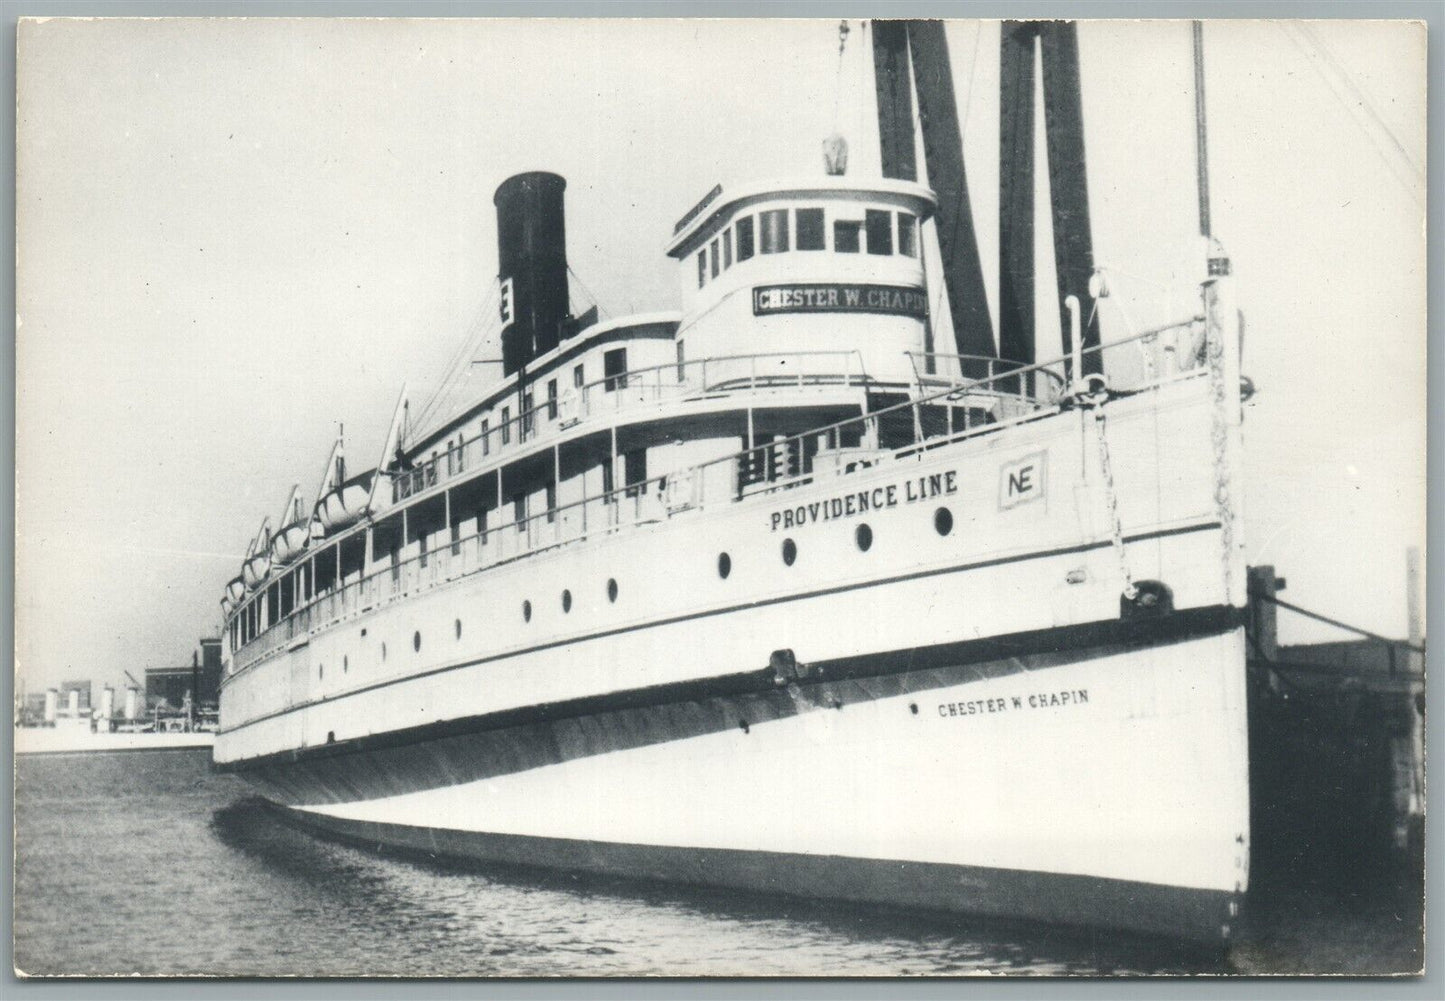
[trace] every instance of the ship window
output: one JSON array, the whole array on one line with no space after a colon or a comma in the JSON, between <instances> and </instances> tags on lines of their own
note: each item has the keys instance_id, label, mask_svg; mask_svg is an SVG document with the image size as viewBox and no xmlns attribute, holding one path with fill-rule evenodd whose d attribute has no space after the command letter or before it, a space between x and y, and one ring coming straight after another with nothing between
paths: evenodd
<instances>
[{"instance_id":1,"label":"ship window","mask_svg":"<svg viewBox=\"0 0 1445 1001\"><path fill-rule=\"evenodd\" d=\"M427 486L435 485L437 481L437 474L438 452L434 450L431 454L431 457L427 467L426 480Z\"/></svg>"},{"instance_id":2,"label":"ship window","mask_svg":"<svg viewBox=\"0 0 1445 1001\"><path fill-rule=\"evenodd\" d=\"M419 652L421 647L421 639L419 631L414 632L413 643L414 651Z\"/></svg>"},{"instance_id":3,"label":"ship window","mask_svg":"<svg viewBox=\"0 0 1445 1001\"><path fill-rule=\"evenodd\" d=\"M462 633L462 624L460 619L456 619L454 626L456 639L460 640Z\"/></svg>"},{"instance_id":4,"label":"ship window","mask_svg":"<svg viewBox=\"0 0 1445 1001\"><path fill-rule=\"evenodd\" d=\"M532 607L529 600L524 600L522 604L522 609L524 621L530 622L532 611Z\"/></svg>"},{"instance_id":5,"label":"ship window","mask_svg":"<svg viewBox=\"0 0 1445 1001\"><path fill-rule=\"evenodd\" d=\"M853 220L834 220L834 251L840 253L858 253L860 249L861 223Z\"/></svg>"},{"instance_id":6,"label":"ship window","mask_svg":"<svg viewBox=\"0 0 1445 1001\"><path fill-rule=\"evenodd\" d=\"M790 537L783 541L781 552L784 563L788 566L793 565L797 557L797 548L796 544Z\"/></svg>"},{"instance_id":7,"label":"ship window","mask_svg":"<svg viewBox=\"0 0 1445 1001\"><path fill-rule=\"evenodd\" d=\"M525 530L526 514L526 495L519 495L513 499L513 513L514 521L519 532Z\"/></svg>"},{"instance_id":8,"label":"ship window","mask_svg":"<svg viewBox=\"0 0 1445 1001\"><path fill-rule=\"evenodd\" d=\"M619 591L617 581L613 578L609 578L607 585L607 591L609 602L615 603L617 599Z\"/></svg>"},{"instance_id":9,"label":"ship window","mask_svg":"<svg viewBox=\"0 0 1445 1001\"><path fill-rule=\"evenodd\" d=\"M857 526L855 530L855 541L860 551L866 552L871 548L873 541L873 534L871 528L868 524L864 523Z\"/></svg>"},{"instance_id":10,"label":"ship window","mask_svg":"<svg viewBox=\"0 0 1445 1001\"><path fill-rule=\"evenodd\" d=\"M867 252L872 255L892 255L892 214L886 211L869 209L865 214L865 225L867 237Z\"/></svg>"},{"instance_id":11,"label":"ship window","mask_svg":"<svg viewBox=\"0 0 1445 1001\"><path fill-rule=\"evenodd\" d=\"M916 230L917 224L916 217L910 213L898 212L898 253L912 258L917 256Z\"/></svg>"},{"instance_id":12,"label":"ship window","mask_svg":"<svg viewBox=\"0 0 1445 1001\"><path fill-rule=\"evenodd\" d=\"M787 252L789 248L788 213L785 209L763 211L759 216L760 235L759 240L759 249L762 254L780 253Z\"/></svg>"},{"instance_id":13,"label":"ship window","mask_svg":"<svg viewBox=\"0 0 1445 1001\"><path fill-rule=\"evenodd\" d=\"M620 348L604 352L604 364L605 390L609 392L614 390L625 389L627 385L627 363L626 348Z\"/></svg>"},{"instance_id":14,"label":"ship window","mask_svg":"<svg viewBox=\"0 0 1445 1001\"><path fill-rule=\"evenodd\" d=\"M521 426L519 440L524 441L534 433L534 395L531 390L527 390L523 393L520 411Z\"/></svg>"},{"instance_id":15,"label":"ship window","mask_svg":"<svg viewBox=\"0 0 1445 1001\"><path fill-rule=\"evenodd\" d=\"M461 546L460 542L461 534L461 524L458 522L453 522L450 527L451 545L451 556L459 556L461 552Z\"/></svg>"},{"instance_id":16,"label":"ship window","mask_svg":"<svg viewBox=\"0 0 1445 1001\"><path fill-rule=\"evenodd\" d=\"M732 568L730 556L727 552L723 552L718 555L717 568L720 578L725 579L729 576Z\"/></svg>"},{"instance_id":17,"label":"ship window","mask_svg":"<svg viewBox=\"0 0 1445 1001\"><path fill-rule=\"evenodd\" d=\"M503 407L501 414L501 438L502 444L508 444L510 441L511 431L510 424L511 420L509 407Z\"/></svg>"},{"instance_id":18,"label":"ship window","mask_svg":"<svg viewBox=\"0 0 1445 1001\"><path fill-rule=\"evenodd\" d=\"M584 384L584 364L579 364L574 367L573 374L573 381L574 387L581 388Z\"/></svg>"},{"instance_id":19,"label":"ship window","mask_svg":"<svg viewBox=\"0 0 1445 1001\"><path fill-rule=\"evenodd\" d=\"M719 240L715 238L710 245L710 257L711 261L710 274L712 278L718 277L720 270L720 263Z\"/></svg>"},{"instance_id":20,"label":"ship window","mask_svg":"<svg viewBox=\"0 0 1445 1001\"><path fill-rule=\"evenodd\" d=\"M824 250L825 246L824 214L822 208L795 209L796 250Z\"/></svg>"},{"instance_id":21,"label":"ship window","mask_svg":"<svg viewBox=\"0 0 1445 1001\"><path fill-rule=\"evenodd\" d=\"M952 531L953 525L953 516L948 508L940 508L935 512L934 521L935 528L939 535L946 536Z\"/></svg>"},{"instance_id":22,"label":"ship window","mask_svg":"<svg viewBox=\"0 0 1445 1001\"><path fill-rule=\"evenodd\" d=\"M564 613L569 613L572 605L572 598L570 590L565 589L562 593L562 606Z\"/></svg>"},{"instance_id":23,"label":"ship window","mask_svg":"<svg viewBox=\"0 0 1445 1001\"><path fill-rule=\"evenodd\" d=\"M751 215L738 220L735 226L737 237L737 258L739 262L749 259L754 255L754 222Z\"/></svg>"},{"instance_id":24,"label":"ship window","mask_svg":"<svg viewBox=\"0 0 1445 1001\"><path fill-rule=\"evenodd\" d=\"M549 420L556 420L558 415L558 383L555 378L548 381L547 388L547 415Z\"/></svg>"},{"instance_id":25,"label":"ship window","mask_svg":"<svg viewBox=\"0 0 1445 1001\"><path fill-rule=\"evenodd\" d=\"M480 433L482 454L486 457L490 452L489 427L489 419L483 419L481 423Z\"/></svg>"},{"instance_id":26,"label":"ship window","mask_svg":"<svg viewBox=\"0 0 1445 1001\"><path fill-rule=\"evenodd\" d=\"M547 513L546 518L548 523L554 523L556 518L557 502L557 485L553 482L548 482L545 487L546 495L546 505Z\"/></svg>"},{"instance_id":27,"label":"ship window","mask_svg":"<svg viewBox=\"0 0 1445 1001\"><path fill-rule=\"evenodd\" d=\"M698 269L698 287L702 288L705 284L707 273L707 251L705 247L698 255L697 259Z\"/></svg>"},{"instance_id":28,"label":"ship window","mask_svg":"<svg viewBox=\"0 0 1445 1001\"><path fill-rule=\"evenodd\" d=\"M680 339L676 344L677 381L680 385L685 382L685 355L684 342Z\"/></svg>"},{"instance_id":29,"label":"ship window","mask_svg":"<svg viewBox=\"0 0 1445 1001\"><path fill-rule=\"evenodd\" d=\"M611 503L613 500L612 494L615 489L613 462L610 460L602 463L600 467L602 476L602 489L605 503Z\"/></svg>"},{"instance_id":30,"label":"ship window","mask_svg":"<svg viewBox=\"0 0 1445 1001\"><path fill-rule=\"evenodd\" d=\"M730 267L733 259L732 250L732 229L727 229L722 233L723 266L724 270Z\"/></svg>"}]
</instances>

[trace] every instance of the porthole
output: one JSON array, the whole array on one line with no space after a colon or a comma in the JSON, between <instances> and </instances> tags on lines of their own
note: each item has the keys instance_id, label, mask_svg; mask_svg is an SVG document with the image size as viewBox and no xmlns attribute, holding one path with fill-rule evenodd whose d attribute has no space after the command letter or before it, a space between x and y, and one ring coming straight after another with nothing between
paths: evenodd
<instances>
[{"instance_id":1,"label":"porthole","mask_svg":"<svg viewBox=\"0 0 1445 1001\"><path fill-rule=\"evenodd\" d=\"M522 604L522 610L524 621L530 622L532 614L532 607L529 600L524 600Z\"/></svg>"},{"instance_id":2,"label":"porthole","mask_svg":"<svg viewBox=\"0 0 1445 1001\"><path fill-rule=\"evenodd\" d=\"M789 566L793 565L797 557L797 548L795 542L790 538L786 538L782 544L782 558L785 564Z\"/></svg>"},{"instance_id":3,"label":"porthole","mask_svg":"<svg viewBox=\"0 0 1445 1001\"><path fill-rule=\"evenodd\" d=\"M324 665L318 665L318 678L319 680L324 678Z\"/></svg>"},{"instance_id":4,"label":"porthole","mask_svg":"<svg viewBox=\"0 0 1445 1001\"><path fill-rule=\"evenodd\" d=\"M565 589L562 593L562 606L564 613L570 612L572 604L572 597L569 589Z\"/></svg>"},{"instance_id":5,"label":"porthole","mask_svg":"<svg viewBox=\"0 0 1445 1001\"><path fill-rule=\"evenodd\" d=\"M360 631L361 638L365 638L367 635L367 628L363 627Z\"/></svg>"},{"instance_id":6,"label":"porthole","mask_svg":"<svg viewBox=\"0 0 1445 1001\"><path fill-rule=\"evenodd\" d=\"M618 596L618 585L615 579L609 578L607 585L607 593L609 602L615 603Z\"/></svg>"},{"instance_id":7,"label":"porthole","mask_svg":"<svg viewBox=\"0 0 1445 1001\"><path fill-rule=\"evenodd\" d=\"M952 531L953 525L953 516L948 508L940 508L935 512L934 521L935 528L939 535L944 536L948 535Z\"/></svg>"},{"instance_id":8,"label":"porthole","mask_svg":"<svg viewBox=\"0 0 1445 1001\"><path fill-rule=\"evenodd\" d=\"M860 551L866 552L871 548L873 541L873 534L871 528L868 524L864 523L857 526L855 530L855 541Z\"/></svg>"},{"instance_id":9,"label":"porthole","mask_svg":"<svg viewBox=\"0 0 1445 1001\"><path fill-rule=\"evenodd\" d=\"M455 635L456 639L460 640L462 633L462 624L460 619L456 619L454 625Z\"/></svg>"},{"instance_id":10,"label":"porthole","mask_svg":"<svg viewBox=\"0 0 1445 1001\"><path fill-rule=\"evenodd\" d=\"M414 651L419 652L421 645L421 639L419 631L414 632L413 643Z\"/></svg>"},{"instance_id":11,"label":"porthole","mask_svg":"<svg viewBox=\"0 0 1445 1001\"><path fill-rule=\"evenodd\" d=\"M719 554L717 564L717 568L720 578L727 579L731 571L731 560L728 553L724 552Z\"/></svg>"},{"instance_id":12,"label":"porthole","mask_svg":"<svg viewBox=\"0 0 1445 1001\"><path fill-rule=\"evenodd\" d=\"M349 656L343 656L343 672L346 673L349 671Z\"/></svg>"},{"instance_id":13,"label":"porthole","mask_svg":"<svg viewBox=\"0 0 1445 1001\"><path fill-rule=\"evenodd\" d=\"M381 645L381 657L384 662L387 656L387 647L384 641Z\"/></svg>"}]
</instances>

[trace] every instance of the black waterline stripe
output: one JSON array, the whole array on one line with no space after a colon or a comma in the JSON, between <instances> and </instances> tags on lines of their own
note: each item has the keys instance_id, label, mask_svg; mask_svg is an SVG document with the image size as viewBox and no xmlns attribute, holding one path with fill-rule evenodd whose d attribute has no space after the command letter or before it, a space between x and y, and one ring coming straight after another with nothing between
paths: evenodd
<instances>
[{"instance_id":1,"label":"black waterline stripe","mask_svg":"<svg viewBox=\"0 0 1445 1001\"><path fill-rule=\"evenodd\" d=\"M1243 612L1227 606L1207 606L1144 619L1110 619L983 638L847 657L809 664L809 678L799 684L812 685L935 669L950 663L968 663L1051 654L1062 650L1093 651L1105 648L1170 643L1220 632L1243 624ZM771 667L757 670L668 683L433 722L324 744L290 749L213 765L220 772L241 772L317 759L388 749L482 731L492 731L672 703L758 695L777 691L778 679Z\"/></svg>"},{"instance_id":2,"label":"black waterline stripe","mask_svg":"<svg viewBox=\"0 0 1445 1001\"><path fill-rule=\"evenodd\" d=\"M607 630L459 662L311 700L269 713L219 731L222 735L234 733L256 724L294 712L388 687L448 672L565 646L573 645L645 629L656 628L740 611L954 573L959 573L1012 563L1082 553L1111 547L1112 541L1102 541L928 570L760 600ZM1222 523L1215 521L1190 526L1161 530L1124 537L1124 543L1140 542L1220 528Z\"/></svg>"}]
</instances>

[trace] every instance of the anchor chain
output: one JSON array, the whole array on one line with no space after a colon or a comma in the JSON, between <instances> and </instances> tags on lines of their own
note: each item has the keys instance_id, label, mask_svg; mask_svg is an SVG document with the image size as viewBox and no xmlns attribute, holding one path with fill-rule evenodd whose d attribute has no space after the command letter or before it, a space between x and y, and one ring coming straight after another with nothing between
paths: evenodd
<instances>
[{"instance_id":1,"label":"anchor chain","mask_svg":"<svg viewBox=\"0 0 1445 1001\"><path fill-rule=\"evenodd\" d=\"M1133 601L1139 592L1133 582L1126 555L1109 447L1107 439L1106 416L1101 400L1092 404L1094 423L1098 439L1099 461L1104 483L1106 501L1110 523L1112 547L1118 560L1123 585L1122 594L1128 600Z\"/></svg>"},{"instance_id":2,"label":"anchor chain","mask_svg":"<svg viewBox=\"0 0 1445 1001\"><path fill-rule=\"evenodd\" d=\"M1214 498L1217 516L1220 523L1223 554L1223 577L1224 593L1228 602L1233 592L1233 577L1232 570L1235 529L1233 507L1230 501L1231 482L1228 458L1228 442L1229 430L1226 409L1228 395L1226 386L1225 351L1220 328L1213 310L1210 310L1206 339L1206 352L1211 387L1212 409L1212 444L1215 478Z\"/></svg>"}]
</instances>

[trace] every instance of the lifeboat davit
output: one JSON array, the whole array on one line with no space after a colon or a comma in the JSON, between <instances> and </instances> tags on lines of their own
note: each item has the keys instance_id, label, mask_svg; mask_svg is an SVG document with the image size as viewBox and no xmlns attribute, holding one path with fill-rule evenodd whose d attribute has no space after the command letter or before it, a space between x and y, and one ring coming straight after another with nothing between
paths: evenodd
<instances>
[{"instance_id":1,"label":"lifeboat davit","mask_svg":"<svg viewBox=\"0 0 1445 1001\"><path fill-rule=\"evenodd\" d=\"M242 573L243 582L247 588L253 590L259 588L269 573L271 565L271 555L268 547L248 557L243 564Z\"/></svg>"},{"instance_id":2,"label":"lifeboat davit","mask_svg":"<svg viewBox=\"0 0 1445 1001\"><path fill-rule=\"evenodd\" d=\"M305 551L310 542L312 519L308 516L289 523L278 530L272 539L271 551L275 564L284 566L296 559Z\"/></svg>"},{"instance_id":3,"label":"lifeboat davit","mask_svg":"<svg viewBox=\"0 0 1445 1001\"><path fill-rule=\"evenodd\" d=\"M246 583L241 574L227 582L225 596L233 604L238 603L244 598L246 591Z\"/></svg>"},{"instance_id":4,"label":"lifeboat davit","mask_svg":"<svg viewBox=\"0 0 1445 1001\"><path fill-rule=\"evenodd\" d=\"M325 494L317 504L316 517L328 533L337 531L353 524L364 514L370 497L375 471L368 471L347 480L339 487Z\"/></svg>"}]
</instances>

